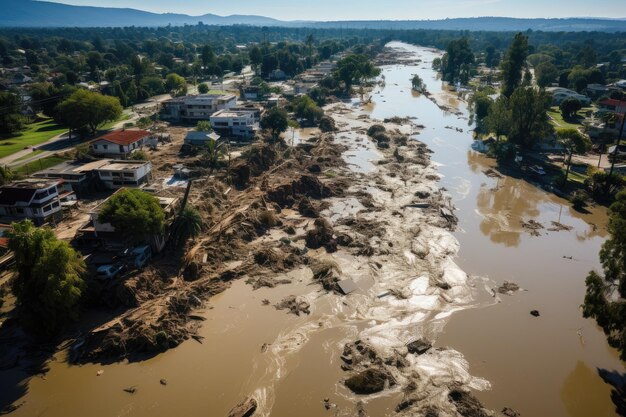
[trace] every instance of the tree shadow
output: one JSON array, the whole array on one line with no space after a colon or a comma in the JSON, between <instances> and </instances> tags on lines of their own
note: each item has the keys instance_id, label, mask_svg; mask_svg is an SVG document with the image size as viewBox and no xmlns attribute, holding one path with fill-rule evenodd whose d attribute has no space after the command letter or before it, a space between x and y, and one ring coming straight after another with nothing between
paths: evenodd
<instances>
[{"instance_id":1,"label":"tree shadow","mask_svg":"<svg viewBox=\"0 0 626 417\"><path fill-rule=\"evenodd\" d=\"M616 412L622 416L626 416L626 373L621 373L617 371L611 371L601 368L597 368L598 373L605 383L606 383L612 387L611 392L611 398L616 407Z\"/></svg>"}]
</instances>

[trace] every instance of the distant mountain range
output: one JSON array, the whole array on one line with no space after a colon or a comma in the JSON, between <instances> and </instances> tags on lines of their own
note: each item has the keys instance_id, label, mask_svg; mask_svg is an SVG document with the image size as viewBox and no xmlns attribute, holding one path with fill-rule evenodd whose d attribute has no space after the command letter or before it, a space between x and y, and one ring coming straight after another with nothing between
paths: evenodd
<instances>
[{"instance_id":1,"label":"distant mountain range","mask_svg":"<svg viewBox=\"0 0 626 417\"><path fill-rule=\"evenodd\" d=\"M369 21L334 21L324 22L302 21L283 21L261 16L243 15L220 16L213 14L207 14L200 16L193 16L169 13L161 14L126 8L115 8L76 6L43 1L27 0L0 0L2 11L0 15L0 27L100 27L194 25L201 22L207 25L241 25L360 29L364 28L405 30L410 29L464 30L483 31L524 31L528 29L546 31L583 31L626 32L626 19L582 18L550 19L521 19L502 17L461 18L437 20Z\"/></svg>"}]
</instances>

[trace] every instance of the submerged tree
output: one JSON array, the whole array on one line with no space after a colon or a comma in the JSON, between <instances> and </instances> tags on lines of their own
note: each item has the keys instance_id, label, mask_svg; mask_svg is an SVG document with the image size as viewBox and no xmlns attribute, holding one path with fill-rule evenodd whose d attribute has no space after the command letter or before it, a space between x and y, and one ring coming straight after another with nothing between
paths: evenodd
<instances>
[{"instance_id":1,"label":"submerged tree","mask_svg":"<svg viewBox=\"0 0 626 417\"><path fill-rule=\"evenodd\" d=\"M376 67L366 55L358 54L351 54L340 60L337 64L333 74L336 78L344 83L346 92L350 92L353 85L356 84L361 84L367 80L377 77L380 73L380 69Z\"/></svg>"},{"instance_id":2,"label":"submerged tree","mask_svg":"<svg viewBox=\"0 0 626 417\"><path fill-rule=\"evenodd\" d=\"M14 252L17 274L13 282L13 292L16 297L20 318L27 327L40 334L51 335L61 329L68 321L77 319L80 304L85 288L84 278L86 267L81 255L63 241L58 240L50 228L37 228L28 220L12 224L12 230L9 234L9 249Z\"/></svg>"},{"instance_id":3,"label":"submerged tree","mask_svg":"<svg viewBox=\"0 0 626 417\"><path fill-rule=\"evenodd\" d=\"M622 191L617 196L616 200L609 209L609 217L608 230L611 237L604 243L600 252L600 258L604 275L603 276L592 270L586 280L587 289L583 309L584 318L594 318L606 335L610 345L618 350L622 360L626 360L626 191Z\"/></svg>"},{"instance_id":4,"label":"submerged tree","mask_svg":"<svg viewBox=\"0 0 626 417\"><path fill-rule=\"evenodd\" d=\"M510 130L512 113L510 109L509 110L508 100L505 96L501 96L488 108L488 113L484 120L484 125L489 132L495 134L498 141L501 137L509 134Z\"/></svg>"},{"instance_id":5,"label":"submerged tree","mask_svg":"<svg viewBox=\"0 0 626 417\"><path fill-rule=\"evenodd\" d=\"M452 83L460 82L465 84L469 79L469 67L475 63L475 56L471 49L467 38L463 38L449 42L446 48L446 52L441 60L440 68L441 70L443 80Z\"/></svg>"},{"instance_id":6,"label":"submerged tree","mask_svg":"<svg viewBox=\"0 0 626 417\"><path fill-rule=\"evenodd\" d=\"M412 89L419 92L424 92L426 87L425 84L422 79L419 75L415 74L411 80L412 84Z\"/></svg>"}]
</instances>

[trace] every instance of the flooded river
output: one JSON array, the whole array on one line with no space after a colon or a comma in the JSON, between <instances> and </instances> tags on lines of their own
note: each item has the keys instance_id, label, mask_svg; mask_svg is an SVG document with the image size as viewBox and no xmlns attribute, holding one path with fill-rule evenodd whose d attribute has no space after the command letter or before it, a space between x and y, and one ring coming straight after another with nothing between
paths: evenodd
<instances>
[{"instance_id":1,"label":"flooded river","mask_svg":"<svg viewBox=\"0 0 626 417\"><path fill-rule=\"evenodd\" d=\"M401 332L403 319L433 313L433 318L411 324L434 339L435 347L447 346L463 354L441 357L439 363L474 389L488 409L515 408L524 416L543 417L614 416L609 389L598 376L598 369L623 371L623 365L593 322L582 319L579 307L584 297L584 279L588 270L598 267L597 255L605 236L605 214L600 210L582 215L570 209L568 203L520 179L488 177L484 172L493 166L493 161L470 150L471 141L465 105L451 99L450 106L459 108L460 114L445 113L428 98L411 93L411 78L417 72L426 83L429 91L444 100L446 96L430 65L437 53L427 49L396 43L390 45L414 53L422 63L384 67L385 87L377 88L365 112L377 120L399 115L413 117L425 127L416 137L431 147L441 180L438 185L446 188L457 210L459 229L454 235L460 246L455 263L470 276L468 291L458 293L459 303L416 310L373 299L385 286L386 275L375 274L366 259L344 254L334 255L343 275L353 278L360 291L345 298L327 293L311 282L311 271L305 268L288 274L292 284L254 290L241 279L228 290L212 299L201 315L206 319L200 331L204 343L191 340L153 359L134 363L69 366L61 353L52 361L47 376L27 379L17 371L2 372L2 395L24 405L11 415L61 417L160 416L225 416L234 405L252 394L259 402L259 415L283 417L295 416L354 415L355 398L339 381L345 377L339 358L344 344L368 334L378 341L383 333ZM370 417L391 416L402 395L398 390L367 398L366 408ZM263 299L275 303L288 295L302 296L312 305L309 316L294 316L264 305ZM493 298L489 289L508 281L517 282L525 291ZM521 220L534 219L545 226L536 237L521 228ZM407 281L416 294L420 293L420 276ZM553 222L571 226L572 230L550 231ZM342 213L359 205L343 202L335 208ZM376 151L366 147L354 153L375 157ZM326 412L322 402L326 397L336 408ZM538 309L542 315L534 319L528 311ZM416 295L424 303L430 302L427 295ZM438 363L421 364L435 369ZM123 391L133 386L134 395Z\"/></svg>"}]
</instances>

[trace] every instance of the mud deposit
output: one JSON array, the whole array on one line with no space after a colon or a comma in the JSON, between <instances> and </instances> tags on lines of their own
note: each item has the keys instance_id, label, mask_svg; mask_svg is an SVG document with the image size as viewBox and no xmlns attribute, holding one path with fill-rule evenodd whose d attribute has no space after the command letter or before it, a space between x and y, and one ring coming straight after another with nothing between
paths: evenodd
<instances>
[{"instance_id":1,"label":"mud deposit","mask_svg":"<svg viewBox=\"0 0 626 417\"><path fill-rule=\"evenodd\" d=\"M471 142L464 104L443 88L429 65L438 52L392 42L381 63L402 62L384 67L384 84L372 91L372 104L338 103L325 108L338 129L331 134L307 131L294 137L295 148L255 150L250 184L228 195L205 180L191 202L211 204L211 226L192 246L183 264L172 266L150 298L133 300L157 315L133 309L87 336L79 352L82 366L68 365L66 349L50 359L46 375L28 378L18 369L2 371L2 380L11 384L0 396L18 407L14 416L291 416L517 416L611 416L610 391L594 369L623 370L596 327L580 318L581 290L586 270L596 266L596 255L603 238L602 213L583 216L570 211L565 204L522 181L493 174L494 164L469 150ZM168 320L177 331L164 352L138 361L122 348L146 331L158 333ZM421 96L410 91L410 79L416 72L425 80L429 94ZM545 224L533 237L522 224ZM534 319L528 313L536 308L542 315Z\"/></svg>"}]
</instances>

